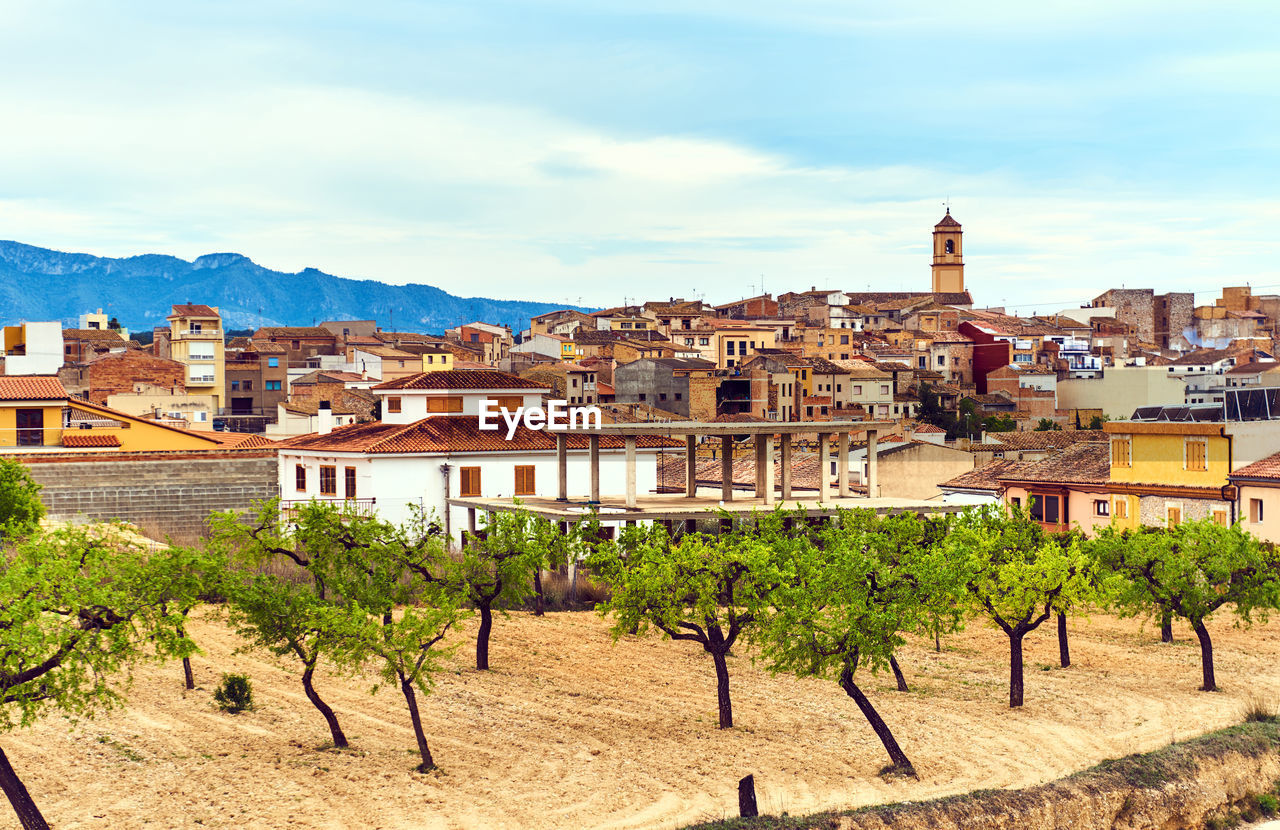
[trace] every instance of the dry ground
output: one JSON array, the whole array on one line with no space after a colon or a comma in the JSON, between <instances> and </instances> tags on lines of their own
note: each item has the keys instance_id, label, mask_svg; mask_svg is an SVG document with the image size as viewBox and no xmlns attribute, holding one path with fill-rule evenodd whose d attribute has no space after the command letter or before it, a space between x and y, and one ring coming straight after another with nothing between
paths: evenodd
<instances>
[{"instance_id":1,"label":"dry ground","mask_svg":"<svg viewBox=\"0 0 1280 830\"><path fill-rule=\"evenodd\" d=\"M1251 694L1280 699L1280 621L1245 632L1233 630L1226 617L1213 624L1221 694L1198 693L1198 650L1185 627L1174 645L1159 645L1157 630L1107 617L1072 621L1074 666L1060 671L1053 628L1048 623L1027 639L1027 706L1018 712L1007 709L1007 642L1000 632L977 625L945 641L942 654L921 642L900 655L913 691L894 692L891 677L865 678L864 686L920 772L919 782L877 778L887 757L855 706L833 682L769 676L743 655L731 661L736 729L717 731L712 663L692 644L628 637L613 645L604 621L594 614L516 615L495 625L492 673L475 672L467 642L422 708L439 773L417 775L408 715L397 689L368 694L368 681L323 674L316 684L341 717L352 751L319 751L329 736L321 718L305 699L292 664L260 653L236 654L236 636L207 613L190 628L205 653L195 659L198 690L184 694L178 664L139 670L129 708L76 726L54 718L0 740L48 818L59 828L153 827L610 828L668 827L736 814L736 780L754 772L763 811L793 813L1044 782L1109 758L1155 747L1235 722ZM254 681L257 710L232 717L215 709L210 694L222 671L245 671ZM0 827L16 827L12 813L0 804Z\"/></svg>"}]
</instances>

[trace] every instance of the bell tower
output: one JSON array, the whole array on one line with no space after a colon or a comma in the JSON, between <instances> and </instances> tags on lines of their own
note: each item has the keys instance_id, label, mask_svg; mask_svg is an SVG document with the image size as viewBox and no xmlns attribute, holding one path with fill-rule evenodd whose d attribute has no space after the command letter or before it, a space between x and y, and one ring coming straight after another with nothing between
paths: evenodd
<instances>
[{"instance_id":1,"label":"bell tower","mask_svg":"<svg viewBox=\"0 0 1280 830\"><path fill-rule=\"evenodd\" d=\"M964 265L962 257L962 227L950 214L948 206L946 214L933 229L932 289L933 293L957 293L965 291L964 280Z\"/></svg>"}]
</instances>

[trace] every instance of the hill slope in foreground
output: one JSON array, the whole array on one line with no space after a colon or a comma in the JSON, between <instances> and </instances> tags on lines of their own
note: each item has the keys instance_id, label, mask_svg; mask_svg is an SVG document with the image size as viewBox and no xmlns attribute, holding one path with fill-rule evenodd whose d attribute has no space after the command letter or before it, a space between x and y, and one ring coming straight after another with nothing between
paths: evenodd
<instances>
[{"instance_id":1,"label":"hill slope in foreground","mask_svg":"<svg viewBox=\"0 0 1280 830\"><path fill-rule=\"evenodd\" d=\"M260 654L233 654L239 640L217 620L196 620L191 631L206 653L195 659L198 690L184 694L177 664L139 671L129 708L69 730L59 718L2 737L7 752L50 822L60 827L342 827L633 828L672 827L736 814L736 779L755 773L762 811L798 813L892 801L916 800L990 787L1027 786L1055 779L1110 758L1142 751L1236 722L1248 697L1280 694L1280 620L1247 632L1232 630L1225 619L1213 625L1221 694L1198 693L1198 651L1188 630L1171 647L1158 644L1158 632L1108 617L1072 621L1074 666L1059 670L1055 635L1048 624L1027 639L1027 708L1007 709L1007 642L999 632L977 626L945 641L941 654L920 643L900 655L913 691L895 693L891 677L867 678L865 688L920 771L920 781L881 780L884 753L855 706L833 682L770 677L742 655L730 662L737 729L715 729L714 677L709 660L689 644L628 637L613 646L604 621L591 613L558 613L539 619L521 613L496 623L491 673L470 669L468 641L421 707L440 774L414 774L413 740L402 698L394 687L369 696L367 681L324 674L316 685L337 712L353 745L350 752L316 751L329 738L321 717L307 702L291 665ZM220 713L209 693L223 671L246 671L255 683L256 710L235 716ZM0 827L17 826L11 811L1 805Z\"/></svg>"}]
</instances>

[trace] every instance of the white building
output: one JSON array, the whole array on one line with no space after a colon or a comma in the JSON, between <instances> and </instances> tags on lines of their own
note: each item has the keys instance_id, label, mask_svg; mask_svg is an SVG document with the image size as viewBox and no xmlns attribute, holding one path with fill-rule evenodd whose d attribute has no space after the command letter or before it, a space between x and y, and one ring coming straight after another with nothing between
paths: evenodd
<instances>
[{"instance_id":1,"label":"white building","mask_svg":"<svg viewBox=\"0 0 1280 830\"><path fill-rule=\"evenodd\" d=\"M465 508L446 513L448 498L556 498L558 494L557 433L520 424L511 428L501 415L489 419L496 429L482 429L480 413L487 400L514 419L522 408L540 407L548 388L517 376L495 371L456 371L419 374L379 384L371 389L381 400L382 421L335 428L296 438L280 446L278 458L280 490L284 501L357 499L385 520L400 523L410 519L416 506L443 523L455 540L468 525ZM620 493L627 486L624 439L605 435L599 439L601 490ZM573 498L590 492L588 437L569 430L566 434L568 492ZM676 444L667 438L647 437L637 440L637 490L648 493L657 487L657 453Z\"/></svg>"},{"instance_id":2,"label":"white building","mask_svg":"<svg viewBox=\"0 0 1280 830\"><path fill-rule=\"evenodd\" d=\"M8 375L55 375L63 364L63 343L61 323L55 322L27 322L14 326L7 326L3 328L4 343L0 354L4 355L3 372Z\"/></svg>"}]
</instances>

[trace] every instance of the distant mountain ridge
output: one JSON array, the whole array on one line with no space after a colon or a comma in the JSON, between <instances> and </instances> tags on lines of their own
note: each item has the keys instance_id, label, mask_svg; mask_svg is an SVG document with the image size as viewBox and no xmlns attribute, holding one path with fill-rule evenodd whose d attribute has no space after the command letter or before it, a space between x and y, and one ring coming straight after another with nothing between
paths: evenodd
<instances>
[{"instance_id":1,"label":"distant mountain ridge","mask_svg":"<svg viewBox=\"0 0 1280 830\"><path fill-rule=\"evenodd\" d=\"M9 325L21 320L59 320L72 327L80 314L101 308L131 330L144 330L163 323L172 305L190 302L220 307L225 328L307 325L326 320L375 319L385 328L434 334L460 324L477 320L511 327L515 334L527 327L530 317L567 306L555 303L456 296L432 285L390 285L373 280L338 277L309 267L295 274L269 270L238 253L210 253L189 262L173 256L153 254L116 258L62 252L11 241L0 241L0 319Z\"/></svg>"}]
</instances>

